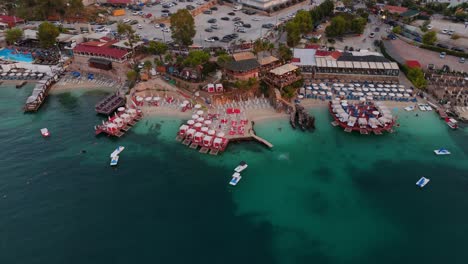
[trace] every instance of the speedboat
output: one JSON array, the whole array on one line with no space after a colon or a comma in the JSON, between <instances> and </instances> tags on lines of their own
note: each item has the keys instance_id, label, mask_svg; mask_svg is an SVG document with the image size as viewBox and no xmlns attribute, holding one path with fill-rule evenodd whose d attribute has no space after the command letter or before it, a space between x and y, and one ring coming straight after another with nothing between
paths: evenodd
<instances>
[{"instance_id":1,"label":"speedboat","mask_svg":"<svg viewBox=\"0 0 468 264\"><path fill-rule=\"evenodd\" d=\"M427 104L425 105L426 111L432 111L433 110L431 106Z\"/></svg>"},{"instance_id":2,"label":"speedboat","mask_svg":"<svg viewBox=\"0 0 468 264\"><path fill-rule=\"evenodd\" d=\"M111 159L110 166L116 166L118 163L119 157L117 154L115 157L114 155Z\"/></svg>"},{"instance_id":3,"label":"speedboat","mask_svg":"<svg viewBox=\"0 0 468 264\"><path fill-rule=\"evenodd\" d=\"M239 173L246 169L248 166L246 162L245 161L241 161L238 166L234 169L234 171Z\"/></svg>"},{"instance_id":4,"label":"speedboat","mask_svg":"<svg viewBox=\"0 0 468 264\"><path fill-rule=\"evenodd\" d=\"M458 123L455 119L451 118L445 118L445 121L448 126L452 129L457 129L458 127Z\"/></svg>"},{"instance_id":5,"label":"speedboat","mask_svg":"<svg viewBox=\"0 0 468 264\"><path fill-rule=\"evenodd\" d=\"M240 181L242 177L241 177L240 173L236 172L232 175L232 178L230 182L229 183L230 185L235 186L236 186L239 181Z\"/></svg>"},{"instance_id":6,"label":"speedboat","mask_svg":"<svg viewBox=\"0 0 468 264\"><path fill-rule=\"evenodd\" d=\"M451 153L447 150L443 148L435 150L434 149L434 153L437 155L450 155Z\"/></svg>"},{"instance_id":7,"label":"speedboat","mask_svg":"<svg viewBox=\"0 0 468 264\"><path fill-rule=\"evenodd\" d=\"M418 103L418 106L419 110L424 111L426 111L426 109L425 105L420 103L419 105Z\"/></svg>"},{"instance_id":8,"label":"speedboat","mask_svg":"<svg viewBox=\"0 0 468 264\"><path fill-rule=\"evenodd\" d=\"M414 106L407 106L409 107L405 107L404 110L409 111L413 111L414 110Z\"/></svg>"},{"instance_id":9,"label":"speedboat","mask_svg":"<svg viewBox=\"0 0 468 264\"><path fill-rule=\"evenodd\" d=\"M118 147L114 150L115 151L111 153L110 156L112 158L119 155L125 148L126 147L120 146Z\"/></svg>"},{"instance_id":10,"label":"speedboat","mask_svg":"<svg viewBox=\"0 0 468 264\"><path fill-rule=\"evenodd\" d=\"M49 137L50 135L50 134L47 128L44 128L40 129L40 131L43 137Z\"/></svg>"},{"instance_id":11,"label":"speedboat","mask_svg":"<svg viewBox=\"0 0 468 264\"><path fill-rule=\"evenodd\" d=\"M416 185L420 187L421 188L423 188L430 180L430 179L423 177L421 177L416 183Z\"/></svg>"}]
</instances>

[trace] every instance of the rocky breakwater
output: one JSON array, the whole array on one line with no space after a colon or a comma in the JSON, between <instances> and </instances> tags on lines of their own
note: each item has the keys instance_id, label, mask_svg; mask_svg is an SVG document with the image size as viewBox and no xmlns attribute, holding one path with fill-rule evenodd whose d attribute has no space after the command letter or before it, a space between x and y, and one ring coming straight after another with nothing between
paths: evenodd
<instances>
[{"instance_id":1,"label":"rocky breakwater","mask_svg":"<svg viewBox=\"0 0 468 264\"><path fill-rule=\"evenodd\" d=\"M308 112L303 106L299 105L295 105L291 111L290 112L290 123L293 128L299 127L300 129L304 131L311 130L315 129L315 117L312 115L308 113Z\"/></svg>"}]
</instances>

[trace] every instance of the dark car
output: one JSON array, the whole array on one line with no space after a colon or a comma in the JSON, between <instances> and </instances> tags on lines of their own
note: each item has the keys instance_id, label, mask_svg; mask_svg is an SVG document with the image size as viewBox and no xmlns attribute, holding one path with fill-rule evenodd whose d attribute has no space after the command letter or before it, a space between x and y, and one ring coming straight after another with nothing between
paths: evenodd
<instances>
[{"instance_id":1,"label":"dark car","mask_svg":"<svg viewBox=\"0 0 468 264\"><path fill-rule=\"evenodd\" d=\"M262 28L267 28L267 29L275 27L274 26L274 25L270 23L266 24L264 24L263 23Z\"/></svg>"},{"instance_id":2,"label":"dark car","mask_svg":"<svg viewBox=\"0 0 468 264\"><path fill-rule=\"evenodd\" d=\"M251 28L251 24L243 24L243 27L247 28Z\"/></svg>"},{"instance_id":3,"label":"dark car","mask_svg":"<svg viewBox=\"0 0 468 264\"><path fill-rule=\"evenodd\" d=\"M160 23L159 25L162 29L163 28L166 26L164 23Z\"/></svg>"},{"instance_id":4,"label":"dark car","mask_svg":"<svg viewBox=\"0 0 468 264\"><path fill-rule=\"evenodd\" d=\"M236 17L233 19L231 20L236 22L237 21L241 21L241 18L240 17Z\"/></svg>"},{"instance_id":5,"label":"dark car","mask_svg":"<svg viewBox=\"0 0 468 264\"><path fill-rule=\"evenodd\" d=\"M130 23L130 25L133 25L138 24L138 21L136 20L132 20Z\"/></svg>"},{"instance_id":6,"label":"dark car","mask_svg":"<svg viewBox=\"0 0 468 264\"><path fill-rule=\"evenodd\" d=\"M217 21L217 20L213 18L211 19L210 19L206 22L211 23L216 23Z\"/></svg>"},{"instance_id":7,"label":"dark car","mask_svg":"<svg viewBox=\"0 0 468 264\"><path fill-rule=\"evenodd\" d=\"M464 49L462 48L456 47L452 47L451 50L459 52L464 52Z\"/></svg>"},{"instance_id":8,"label":"dark car","mask_svg":"<svg viewBox=\"0 0 468 264\"><path fill-rule=\"evenodd\" d=\"M233 16L237 15L233 12L229 12L228 15Z\"/></svg>"},{"instance_id":9,"label":"dark car","mask_svg":"<svg viewBox=\"0 0 468 264\"><path fill-rule=\"evenodd\" d=\"M378 28L377 26L374 31L377 32L381 31L380 30L379 26Z\"/></svg>"},{"instance_id":10,"label":"dark car","mask_svg":"<svg viewBox=\"0 0 468 264\"><path fill-rule=\"evenodd\" d=\"M162 8L169 8L172 7L166 4L164 4L163 6L162 4Z\"/></svg>"},{"instance_id":11,"label":"dark car","mask_svg":"<svg viewBox=\"0 0 468 264\"><path fill-rule=\"evenodd\" d=\"M214 36L210 38L214 40L216 41L219 41L219 38L215 36Z\"/></svg>"},{"instance_id":12,"label":"dark car","mask_svg":"<svg viewBox=\"0 0 468 264\"><path fill-rule=\"evenodd\" d=\"M188 10L194 10L195 8L195 7L191 5L187 5L186 8Z\"/></svg>"},{"instance_id":13,"label":"dark car","mask_svg":"<svg viewBox=\"0 0 468 264\"><path fill-rule=\"evenodd\" d=\"M205 32L213 32L213 29L211 28L207 28L206 27Z\"/></svg>"},{"instance_id":14,"label":"dark car","mask_svg":"<svg viewBox=\"0 0 468 264\"><path fill-rule=\"evenodd\" d=\"M229 36L234 39L238 37L239 35L236 33L232 33L234 34L230 34Z\"/></svg>"},{"instance_id":15,"label":"dark car","mask_svg":"<svg viewBox=\"0 0 468 264\"><path fill-rule=\"evenodd\" d=\"M219 9L215 6L214 6L209 9L215 11Z\"/></svg>"},{"instance_id":16,"label":"dark car","mask_svg":"<svg viewBox=\"0 0 468 264\"><path fill-rule=\"evenodd\" d=\"M226 43L231 41L232 40L228 38L224 38L219 41L221 42L225 42Z\"/></svg>"},{"instance_id":17,"label":"dark car","mask_svg":"<svg viewBox=\"0 0 468 264\"><path fill-rule=\"evenodd\" d=\"M447 45L439 43L439 44L436 45L436 46L444 49L448 49L449 47Z\"/></svg>"},{"instance_id":18,"label":"dark car","mask_svg":"<svg viewBox=\"0 0 468 264\"><path fill-rule=\"evenodd\" d=\"M389 34L387 37L392 40L396 40L397 39L396 35L392 34Z\"/></svg>"},{"instance_id":19,"label":"dark car","mask_svg":"<svg viewBox=\"0 0 468 264\"><path fill-rule=\"evenodd\" d=\"M231 19L228 17L222 17L221 20L229 21Z\"/></svg>"},{"instance_id":20,"label":"dark car","mask_svg":"<svg viewBox=\"0 0 468 264\"><path fill-rule=\"evenodd\" d=\"M203 14L212 14L212 11L210 10L207 10L203 11Z\"/></svg>"}]
</instances>

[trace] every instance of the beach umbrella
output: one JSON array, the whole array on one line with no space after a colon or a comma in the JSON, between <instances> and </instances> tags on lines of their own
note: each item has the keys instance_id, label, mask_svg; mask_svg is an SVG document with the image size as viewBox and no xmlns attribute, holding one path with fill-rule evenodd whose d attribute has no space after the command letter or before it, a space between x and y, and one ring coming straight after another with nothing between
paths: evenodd
<instances>
[{"instance_id":1,"label":"beach umbrella","mask_svg":"<svg viewBox=\"0 0 468 264\"><path fill-rule=\"evenodd\" d=\"M398 91L398 89L391 89L392 92L397 93Z\"/></svg>"},{"instance_id":2,"label":"beach umbrella","mask_svg":"<svg viewBox=\"0 0 468 264\"><path fill-rule=\"evenodd\" d=\"M334 88L336 91L340 91L342 89L340 87L336 87Z\"/></svg>"},{"instance_id":3,"label":"beach umbrella","mask_svg":"<svg viewBox=\"0 0 468 264\"><path fill-rule=\"evenodd\" d=\"M321 96L322 95L325 95L325 91L320 91Z\"/></svg>"},{"instance_id":4,"label":"beach umbrella","mask_svg":"<svg viewBox=\"0 0 468 264\"><path fill-rule=\"evenodd\" d=\"M198 122L203 122L204 120L204 118L202 117L200 117L195 120Z\"/></svg>"},{"instance_id":5,"label":"beach umbrella","mask_svg":"<svg viewBox=\"0 0 468 264\"><path fill-rule=\"evenodd\" d=\"M390 89L386 88L383 89L383 90L388 93L388 92L392 91Z\"/></svg>"},{"instance_id":6,"label":"beach umbrella","mask_svg":"<svg viewBox=\"0 0 468 264\"><path fill-rule=\"evenodd\" d=\"M181 109L182 108L186 107L186 104L182 104L184 103L180 104Z\"/></svg>"},{"instance_id":7,"label":"beach umbrella","mask_svg":"<svg viewBox=\"0 0 468 264\"><path fill-rule=\"evenodd\" d=\"M221 138L225 136L226 135L222 132L219 132L216 136Z\"/></svg>"},{"instance_id":8,"label":"beach umbrella","mask_svg":"<svg viewBox=\"0 0 468 264\"><path fill-rule=\"evenodd\" d=\"M206 133L207 131L208 133L209 128L207 127L203 127L202 126L201 131Z\"/></svg>"},{"instance_id":9,"label":"beach umbrella","mask_svg":"<svg viewBox=\"0 0 468 264\"><path fill-rule=\"evenodd\" d=\"M15 73L9 73L9 76L15 76Z\"/></svg>"},{"instance_id":10,"label":"beach umbrella","mask_svg":"<svg viewBox=\"0 0 468 264\"><path fill-rule=\"evenodd\" d=\"M407 94L408 93L412 93L414 91L410 89L406 89Z\"/></svg>"},{"instance_id":11,"label":"beach umbrella","mask_svg":"<svg viewBox=\"0 0 468 264\"><path fill-rule=\"evenodd\" d=\"M347 100L342 100L341 103L343 103L347 104L348 103Z\"/></svg>"},{"instance_id":12,"label":"beach umbrella","mask_svg":"<svg viewBox=\"0 0 468 264\"><path fill-rule=\"evenodd\" d=\"M333 95L332 92L327 92L327 96L332 96Z\"/></svg>"},{"instance_id":13,"label":"beach umbrella","mask_svg":"<svg viewBox=\"0 0 468 264\"><path fill-rule=\"evenodd\" d=\"M356 91L361 92L362 90L362 88L355 88Z\"/></svg>"},{"instance_id":14,"label":"beach umbrella","mask_svg":"<svg viewBox=\"0 0 468 264\"><path fill-rule=\"evenodd\" d=\"M363 102L367 100L366 99L365 97L361 97L360 96L359 101Z\"/></svg>"},{"instance_id":15,"label":"beach umbrella","mask_svg":"<svg viewBox=\"0 0 468 264\"><path fill-rule=\"evenodd\" d=\"M375 92L377 90L374 88L370 88L368 89L372 92Z\"/></svg>"},{"instance_id":16,"label":"beach umbrella","mask_svg":"<svg viewBox=\"0 0 468 264\"><path fill-rule=\"evenodd\" d=\"M184 100L183 103L187 105L189 104L189 101L188 100Z\"/></svg>"},{"instance_id":17,"label":"beach umbrella","mask_svg":"<svg viewBox=\"0 0 468 264\"><path fill-rule=\"evenodd\" d=\"M205 120L204 123L205 125L209 125L213 123L212 122L211 120Z\"/></svg>"},{"instance_id":18,"label":"beach umbrella","mask_svg":"<svg viewBox=\"0 0 468 264\"><path fill-rule=\"evenodd\" d=\"M194 125L195 123L195 121L193 120L188 120L187 123L189 125Z\"/></svg>"},{"instance_id":19,"label":"beach umbrella","mask_svg":"<svg viewBox=\"0 0 468 264\"><path fill-rule=\"evenodd\" d=\"M381 88L377 88L376 91L381 92L384 90Z\"/></svg>"},{"instance_id":20,"label":"beach umbrella","mask_svg":"<svg viewBox=\"0 0 468 264\"><path fill-rule=\"evenodd\" d=\"M353 87L349 87L348 90L350 91L354 91L356 89Z\"/></svg>"},{"instance_id":21,"label":"beach umbrella","mask_svg":"<svg viewBox=\"0 0 468 264\"><path fill-rule=\"evenodd\" d=\"M381 93L382 96L386 96L388 94L384 92Z\"/></svg>"},{"instance_id":22,"label":"beach umbrella","mask_svg":"<svg viewBox=\"0 0 468 264\"><path fill-rule=\"evenodd\" d=\"M153 97L153 100L155 101L159 101L162 99L159 97Z\"/></svg>"},{"instance_id":23,"label":"beach umbrella","mask_svg":"<svg viewBox=\"0 0 468 264\"><path fill-rule=\"evenodd\" d=\"M200 110L196 111L196 114L200 116L201 116L205 113L204 112L203 110Z\"/></svg>"},{"instance_id":24,"label":"beach umbrella","mask_svg":"<svg viewBox=\"0 0 468 264\"><path fill-rule=\"evenodd\" d=\"M372 100L374 98L371 96L367 96L367 100Z\"/></svg>"},{"instance_id":25,"label":"beach umbrella","mask_svg":"<svg viewBox=\"0 0 468 264\"><path fill-rule=\"evenodd\" d=\"M121 112L125 111L125 107L120 107L117 109L120 113Z\"/></svg>"},{"instance_id":26,"label":"beach umbrella","mask_svg":"<svg viewBox=\"0 0 468 264\"><path fill-rule=\"evenodd\" d=\"M2 73L1 76L6 76L8 74L6 73Z\"/></svg>"},{"instance_id":27,"label":"beach umbrella","mask_svg":"<svg viewBox=\"0 0 468 264\"><path fill-rule=\"evenodd\" d=\"M152 97L146 97L145 100L146 102L150 102L152 99Z\"/></svg>"},{"instance_id":28,"label":"beach umbrella","mask_svg":"<svg viewBox=\"0 0 468 264\"><path fill-rule=\"evenodd\" d=\"M207 132L209 136L210 134L211 136L215 135L216 131L215 133L215 130L210 130Z\"/></svg>"},{"instance_id":29,"label":"beach umbrella","mask_svg":"<svg viewBox=\"0 0 468 264\"><path fill-rule=\"evenodd\" d=\"M323 83L318 84L322 87L326 85Z\"/></svg>"},{"instance_id":30,"label":"beach umbrella","mask_svg":"<svg viewBox=\"0 0 468 264\"><path fill-rule=\"evenodd\" d=\"M347 107L349 105L346 103L342 103L340 104L344 107Z\"/></svg>"},{"instance_id":31,"label":"beach umbrella","mask_svg":"<svg viewBox=\"0 0 468 264\"><path fill-rule=\"evenodd\" d=\"M397 93L396 95L397 97L401 97L404 96L400 93Z\"/></svg>"},{"instance_id":32,"label":"beach umbrella","mask_svg":"<svg viewBox=\"0 0 468 264\"><path fill-rule=\"evenodd\" d=\"M365 92L368 92L370 90L367 88L363 88L361 89Z\"/></svg>"},{"instance_id":33,"label":"beach umbrella","mask_svg":"<svg viewBox=\"0 0 468 264\"><path fill-rule=\"evenodd\" d=\"M374 88L374 84L368 84L369 87Z\"/></svg>"},{"instance_id":34,"label":"beach umbrella","mask_svg":"<svg viewBox=\"0 0 468 264\"><path fill-rule=\"evenodd\" d=\"M15 69L11 69L11 72L16 73L18 71Z\"/></svg>"},{"instance_id":35,"label":"beach umbrella","mask_svg":"<svg viewBox=\"0 0 468 264\"><path fill-rule=\"evenodd\" d=\"M377 87L382 88L384 86L382 84L378 84Z\"/></svg>"},{"instance_id":36,"label":"beach umbrella","mask_svg":"<svg viewBox=\"0 0 468 264\"><path fill-rule=\"evenodd\" d=\"M378 96L379 94L379 92L373 92L374 95Z\"/></svg>"},{"instance_id":37,"label":"beach umbrella","mask_svg":"<svg viewBox=\"0 0 468 264\"><path fill-rule=\"evenodd\" d=\"M374 94L371 92L366 93L367 96L372 96Z\"/></svg>"},{"instance_id":38,"label":"beach umbrella","mask_svg":"<svg viewBox=\"0 0 468 264\"><path fill-rule=\"evenodd\" d=\"M200 116L196 114L193 114L192 117L192 119L198 119Z\"/></svg>"},{"instance_id":39,"label":"beach umbrella","mask_svg":"<svg viewBox=\"0 0 468 264\"><path fill-rule=\"evenodd\" d=\"M354 86L356 87L360 87L361 85L357 83L355 83Z\"/></svg>"},{"instance_id":40,"label":"beach umbrella","mask_svg":"<svg viewBox=\"0 0 468 264\"><path fill-rule=\"evenodd\" d=\"M387 88L388 88L392 87L388 84L383 85Z\"/></svg>"},{"instance_id":41,"label":"beach umbrella","mask_svg":"<svg viewBox=\"0 0 468 264\"><path fill-rule=\"evenodd\" d=\"M312 88L315 90L319 90L319 87L315 86Z\"/></svg>"},{"instance_id":42,"label":"beach umbrella","mask_svg":"<svg viewBox=\"0 0 468 264\"><path fill-rule=\"evenodd\" d=\"M337 83L333 83L334 88L335 87L338 87L340 85Z\"/></svg>"},{"instance_id":43,"label":"beach umbrella","mask_svg":"<svg viewBox=\"0 0 468 264\"><path fill-rule=\"evenodd\" d=\"M397 90L402 93L405 92L405 89L401 88Z\"/></svg>"},{"instance_id":44,"label":"beach umbrella","mask_svg":"<svg viewBox=\"0 0 468 264\"><path fill-rule=\"evenodd\" d=\"M397 85L393 84L392 83L391 87L394 88L399 87Z\"/></svg>"},{"instance_id":45,"label":"beach umbrella","mask_svg":"<svg viewBox=\"0 0 468 264\"><path fill-rule=\"evenodd\" d=\"M346 85L344 83L340 83L340 87L344 87Z\"/></svg>"},{"instance_id":46,"label":"beach umbrella","mask_svg":"<svg viewBox=\"0 0 468 264\"><path fill-rule=\"evenodd\" d=\"M199 109L202 107L200 104L196 104L194 107L194 108Z\"/></svg>"},{"instance_id":47,"label":"beach umbrella","mask_svg":"<svg viewBox=\"0 0 468 264\"><path fill-rule=\"evenodd\" d=\"M403 97L410 97L410 94L406 93L402 94L405 96Z\"/></svg>"},{"instance_id":48,"label":"beach umbrella","mask_svg":"<svg viewBox=\"0 0 468 264\"><path fill-rule=\"evenodd\" d=\"M311 92L315 95L319 93L316 91Z\"/></svg>"},{"instance_id":49,"label":"beach umbrella","mask_svg":"<svg viewBox=\"0 0 468 264\"><path fill-rule=\"evenodd\" d=\"M349 90L345 87L343 87L342 90L343 91L345 92Z\"/></svg>"},{"instance_id":50,"label":"beach umbrella","mask_svg":"<svg viewBox=\"0 0 468 264\"><path fill-rule=\"evenodd\" d=\"M200 123L196 123L195 122L194 127L198 128L202 127L202 124Z\"/></svg>"},{"instance_id":51,"label":"beach umbrella","mask_svg":"<svg viewBox=\"0 0 468 264\"><path fill-rule=\"evenodd\" d=\"M143 101L143 98L139 96L138 97L137 95L136 100L139 102Z\"/></svg>"},{"instance_id":52,"label":"beach umbrella","mask_svg":"<svg viewBox=\"0 0 468 264\"><path fill-rule=\"evenodd\" d=\"M122 119L118 117L119 118L115 118L113 121L113 122L118 124L123 122L123 120Z\"/></svg>"},{"instance_id":53,"label":"beach umbrella","mask_svg":"<svg viewBox=\"0 0 468 264\"><path fill-rule=\"evenodd\" d=\"M312 90L312 87L311 86L307 86L306 89L308 90Z\"/></svg>"}]
</instances>

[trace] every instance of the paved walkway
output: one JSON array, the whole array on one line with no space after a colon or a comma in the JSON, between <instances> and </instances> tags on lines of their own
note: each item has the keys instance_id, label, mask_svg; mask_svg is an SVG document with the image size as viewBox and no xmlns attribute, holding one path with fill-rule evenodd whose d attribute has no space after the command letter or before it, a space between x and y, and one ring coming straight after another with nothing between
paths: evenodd
<instances>
[{"instance_id":1,"label":"paved walkway","mask_svg":"<svg viewBox=\"0 0 468 264\"><path fill-rule=\"evenodd\" d=\"M458 57L448 55L443 59L439 57L439 53L437 52L419 48L419 47L411 45L399 39L395 39L397 40L385 41L384 40L384 44L389 55L393 57L396 60L403 64L408 60L418 60L423 68L427 68L428 64L433 64L439 69L443 67L443 65L447 65L453 70L468 72L468 63L462 64L458 62Z\"/></svg>"}]
</instances>

